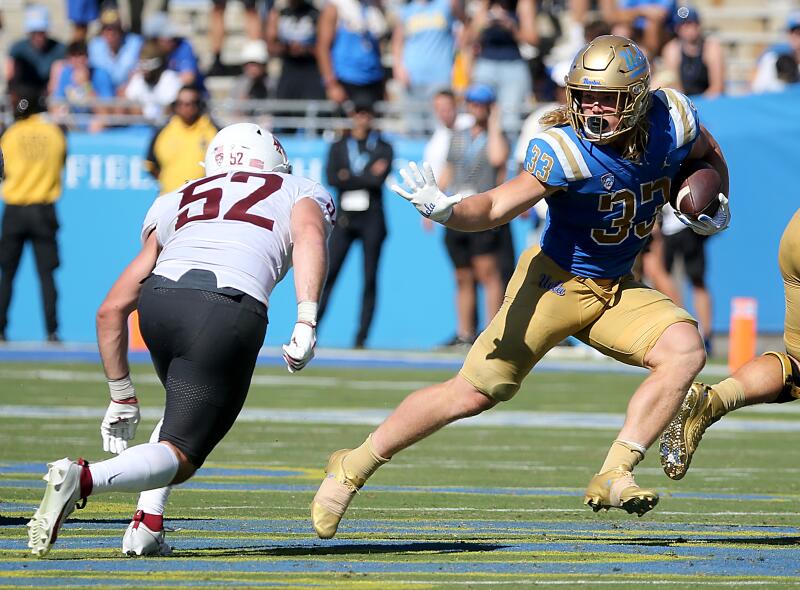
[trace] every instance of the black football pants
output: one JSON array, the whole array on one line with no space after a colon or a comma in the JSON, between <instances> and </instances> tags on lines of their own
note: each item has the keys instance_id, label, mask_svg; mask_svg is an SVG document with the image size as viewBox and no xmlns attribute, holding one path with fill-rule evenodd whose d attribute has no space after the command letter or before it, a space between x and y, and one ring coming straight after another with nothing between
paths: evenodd
<instances>
[{"instance_id":1,"label":"black football pants","mask_svg":"<svg viewBox=\"0 0 800 590\"><path fill-rule=\"evenodd\" d=\"M39 277L47 334L54 334L58 328L56 308L57 296L53 272L59 265L58 248L56 238L58 224L54 204L27 206L6 205L3 213L2 230L0 237L0 334L5 332L8 320L7 316L12 296L13 283L23 251L26 242L30 242L33 248L37 272Z\"/></svg>"}]
</instances>

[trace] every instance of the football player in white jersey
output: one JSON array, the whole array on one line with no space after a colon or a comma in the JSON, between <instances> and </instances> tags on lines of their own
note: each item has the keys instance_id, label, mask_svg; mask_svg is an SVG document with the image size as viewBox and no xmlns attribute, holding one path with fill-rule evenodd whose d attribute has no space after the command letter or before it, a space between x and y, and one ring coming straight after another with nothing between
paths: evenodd
<instances>
[{"instance_id":1,"label":"football player in white jersey","mask_svg":"<svg viewBox=\"0 0 800 590\"><path fill-rule=\"evenodd\" d=\"M112 399L101 426L104 449L119 455L94 464L65 458L49 464L43 501L28 525L29 546L36 557L47 554L65 518L89 495L115 491L136 492L156 490L152 504L166 501L166 487L189 479L234 423L246 398L259 349L265 336L270 292L294 263L298 315L290 342L282 348L290 372L301 370L313 357L317 306L327 271L327 239L336 217L330 194L316 182L292 176L286 154L277 139L256 124L242 123L223 128L209 145L205 160L206 175L156 199L146 217L142 231L142 249L113 285L97 313L98 344ZM126 448L139 422L139 410L127 360L127 317L138 307L141 331L166 394L165 416L148 443ZM132 553L152 553L164 549L163 534L153 521L140 518L132 523L125 537L144 526L154 540L129 546Z\"/></svg>"}]
</instances>

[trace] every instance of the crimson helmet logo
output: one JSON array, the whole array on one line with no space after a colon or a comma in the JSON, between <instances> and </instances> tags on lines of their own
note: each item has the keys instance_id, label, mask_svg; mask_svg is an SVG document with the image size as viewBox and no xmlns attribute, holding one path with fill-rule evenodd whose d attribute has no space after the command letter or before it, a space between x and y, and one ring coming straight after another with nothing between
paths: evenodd
<instances>
[{"instance_id":1,"label":"crimson helmet logo","mask_svg":"<svg viewBox=\"0 0 800 590\"><path fill-rule=\"evenodd\" d=\"M214 159L217 166L221 166L223 162L224 155L223 154L224 150L223 146L216 146L214 150Z\"/></svg>"},{"instance_id":2,"label":"crimson helmet logo","mask_svg":"<svg viewBox=\"0 0 800 590\"><path fill-rule=\"evenodd\" d=\"M285 151L283 147L279 141L275 136L273 136L273 140L275 149L279 152L284 159L288 159Z\"/></svg>"}]
</instances>

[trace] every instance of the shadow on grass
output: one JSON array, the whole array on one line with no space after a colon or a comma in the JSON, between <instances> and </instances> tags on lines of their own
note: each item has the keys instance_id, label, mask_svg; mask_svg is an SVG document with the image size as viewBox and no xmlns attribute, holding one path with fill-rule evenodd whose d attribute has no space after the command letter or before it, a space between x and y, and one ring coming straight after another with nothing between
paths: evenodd
<instances>
[{"instance_id":1,"label":"shadow on grass","mask_svg":"<svg viewBox=\"0 0 800 590\"><path fill-rule=\"evenodd\" d=\"M21 526L26 524L30 519L29 517L12 517L0 515L0 527L7 526Z\"/></svg>"},{"instance_id":2,"label":"shadow on grass","mask_svg":"<svg viewBox=\"0 0 800 590\"><path fill-rule=\"evenodd\" d=\"M200 550L177 550L171 558L252 557L315 557L333 555L367 555L409 553L426 553L449 554L495 551L509 547L505 545L488 543L473 543L453 541L431 541L429 542L414 542L385 544L363 543L342 544L330 546L261 547L223 548L207 548Z\"/></svg>"},{"instance_id":3,"label":"shadow on grass","mask_svg":"<svg viewBox=\"0 0 800 590\"><path fill-rule=\"evenodd\" d=\"M793 535L791 536L747 537L698 537L656 538L652 537L640 538L605 538L593 539L593 541L600 541L612 545L628 545L666 547L703 544L714 545L736 545L740 546L755 545L769 547L800 546L800 536Z\"/></svg>"}]
</instances>

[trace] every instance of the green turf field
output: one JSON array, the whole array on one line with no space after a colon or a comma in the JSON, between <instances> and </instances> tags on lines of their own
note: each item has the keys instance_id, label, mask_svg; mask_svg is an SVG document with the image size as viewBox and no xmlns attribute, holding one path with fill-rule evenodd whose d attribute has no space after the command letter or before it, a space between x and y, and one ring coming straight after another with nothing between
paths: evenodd
<instances>
[{"instance_id":1,"label":"green turf field","mask_svg":"<svg viewBox=\"0 0 800 590\"><path fill-rule=\"evenodd\" d=\"M450 373L430 371L310 368L293 377L281 369L258 369L243 416L194 480L173 492L167 513L168 539L176 550L171 558L130 559L120 554L121 536L134 510L135 496L118 494L91 498L86 508L73 514L46 560L28 556L24 525L40 500L45 462L66 456L104 459L98 429L108 396L98 365L1 364L0 369L0 587L295 587L388 588L479 587L524 588L536 585L564 587L779 588L800 584L800 483L799 479L800 403L741 411L711 428L685 479L675 483L662 474L655 448L635 471L640 485L656 487L663 497L655 510L641 518L617 511L596 514L581 504L583 488L602 461L640 376L609 373L547 372L532 376L515 399L487 414L484 421L450 427L402 453L376 473L353 504L333 542L316 539L308 521L308 509L330 451L359 444L381 418L414 388L448 377ZM163 404L163 395L149 366L136 366L133 374L144 415L136 440L145 442Z\"/></svg>"}]
</instances>

